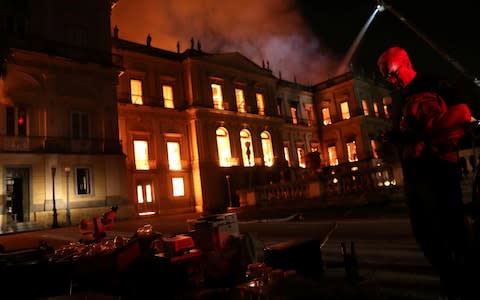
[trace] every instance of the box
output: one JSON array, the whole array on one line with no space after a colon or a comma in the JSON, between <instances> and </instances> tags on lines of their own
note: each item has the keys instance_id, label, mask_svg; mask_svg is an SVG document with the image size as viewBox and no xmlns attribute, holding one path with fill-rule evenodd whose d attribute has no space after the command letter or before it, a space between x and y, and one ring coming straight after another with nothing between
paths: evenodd
<instances>
[{"instance_id":1,"label":"box","mask_svg":"<svg viewBox=\"0 0 480 300\"><path fill-rule=\"evenodd\" d=\"M231 237L239 238L240 234L237 215L234 213L226 213L224 214L218 214L202 217L194 221L190 220L189 223L189 227L193 232L192 234L195 240L195 244L199 246L200 249L205 250L215 250L222 249L224 246L226 241Z\"/></svg>"}]
</instances>

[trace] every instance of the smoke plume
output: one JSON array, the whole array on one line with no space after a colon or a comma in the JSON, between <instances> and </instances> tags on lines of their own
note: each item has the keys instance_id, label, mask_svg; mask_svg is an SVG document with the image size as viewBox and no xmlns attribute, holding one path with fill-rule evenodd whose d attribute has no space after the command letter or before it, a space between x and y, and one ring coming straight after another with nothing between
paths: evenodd
<instances>
[{"instance_id":1,"label":"smoke plume","mask_svg":"<svg viewBox=\"0 0 480 300\"><path fill-rule=\"evenodd\" d=\"M191 38L195 40L195 48L199 41L203 51L211 53L230 52L238 52L260 65L268 63L275 76L288 80L310 85L326 80L338 63L334 57L309 30L303 21L292 0L221 0L120 0L112 11L112 27L118 26L120 38L144 44L149 33L152 37L151 46L176 52L177 41L180 43L180 52L189 48Z\"/></svg>"}]
</instances>

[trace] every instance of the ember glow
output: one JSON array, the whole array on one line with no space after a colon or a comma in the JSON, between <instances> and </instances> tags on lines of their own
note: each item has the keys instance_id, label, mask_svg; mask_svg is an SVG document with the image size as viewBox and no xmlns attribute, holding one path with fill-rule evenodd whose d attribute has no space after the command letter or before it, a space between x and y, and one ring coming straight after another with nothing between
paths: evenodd
<instances>
[{"instance_id":1,"label":"ember glow","mask_svg":"<svg viewBox=\"0 0 480 300\"><path fill-rule=\"evenodd\" d=\"M180 52L190 48L192 38L196 49L199 42L203 51L212 53L219 52L239 52L261 66L269 67L275 76L305 84L314 84L326 79L335 71L339 63L336 58L313 34L304 23L292 0L283 1L275 0L239 0L202 0L120 0L112 11L112 28L117 26L119 30L119 38L145 44L148 34L152 37L151 46L177 52L177 42L180 42Z\"/></svg>"}]
</instances>

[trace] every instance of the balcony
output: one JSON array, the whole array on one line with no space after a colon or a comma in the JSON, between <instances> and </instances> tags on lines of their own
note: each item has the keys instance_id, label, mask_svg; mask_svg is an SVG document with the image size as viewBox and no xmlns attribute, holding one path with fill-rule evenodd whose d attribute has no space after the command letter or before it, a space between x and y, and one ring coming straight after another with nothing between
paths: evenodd
<instances>
[{"instance_id":1,"label":"balcony","mask_svg":"<svg viewBox=\"0 0 480 300\"><path fill-rule=\"evenodd\" d=\"M4 136L0 136L0 152L29 153L66 153L103 154L118 154L122 153L120 142L121 141L108 139L109 140L99 139L75 139L60 137L26 136L28 137L18 136Z\"/></svg>"}]
</instances>

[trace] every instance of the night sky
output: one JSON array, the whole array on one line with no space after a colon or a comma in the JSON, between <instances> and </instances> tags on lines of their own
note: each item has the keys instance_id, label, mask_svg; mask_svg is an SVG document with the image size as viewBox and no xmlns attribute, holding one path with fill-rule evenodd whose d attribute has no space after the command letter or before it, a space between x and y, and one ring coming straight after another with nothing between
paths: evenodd
<instances>
[{"instance_id":1,"label":"night sky","mask_svg":"<svg viewBox=\"0 0 480 300\"><path fill-rule=\"evenodd\" d=\"M432 1L386 0L384 4L389 5L402 16L415 28L441 49L444 54L457 61L470 76L480 77L480 46L478 42L479 30L480 11L474 7L474 1L459 0L455 1ZM419 71L439 73L446 76L461 76L459 71L453 67L418 35L390 11L386 10L376 15L366 31L353 59L354 64L368 69L375 65L376 59L383 50L392 45L399 45L408 50L414 65ZM371 0L354 0L352 1L300 1L296 2L307 23L318 38L334 52L345 54L375 9L377 1Z\"/></svg>"},{"instance_id":2,"label":"night sky","mask_svg":"<svg viewBox=\"0 0 480 300\"><path fill-rule=\"evenodd\" d=\"M112 27L118 25L120 38L143 43L148 33L152 36L152 46L176 52L176 43L180 42L181 52L190 46L190 38L201 42L202 50L209 52L239 52L258 64L268 61L274 75L289 80L309 85L318 83L329 78L335 73L350 47L376 8L377 0L318 1L304 0L222 0L120 0L112 12ZM474 7L474 1L459 0L453 1L440 1L386 0L385 4L393 8L420 32L441 49L445 55L457 62L472 77L480 77L480 46L477 41L480 16L479 10ZM390 11L386 10L376 15L366 31L354 53L353 64L355 69L363 69L368 74L377 74L376 59L383 50L392 45L403 46L409 53L417 71L436 73L453 78L462 78L462 74Z\"/></svg>"}]
</instances>

